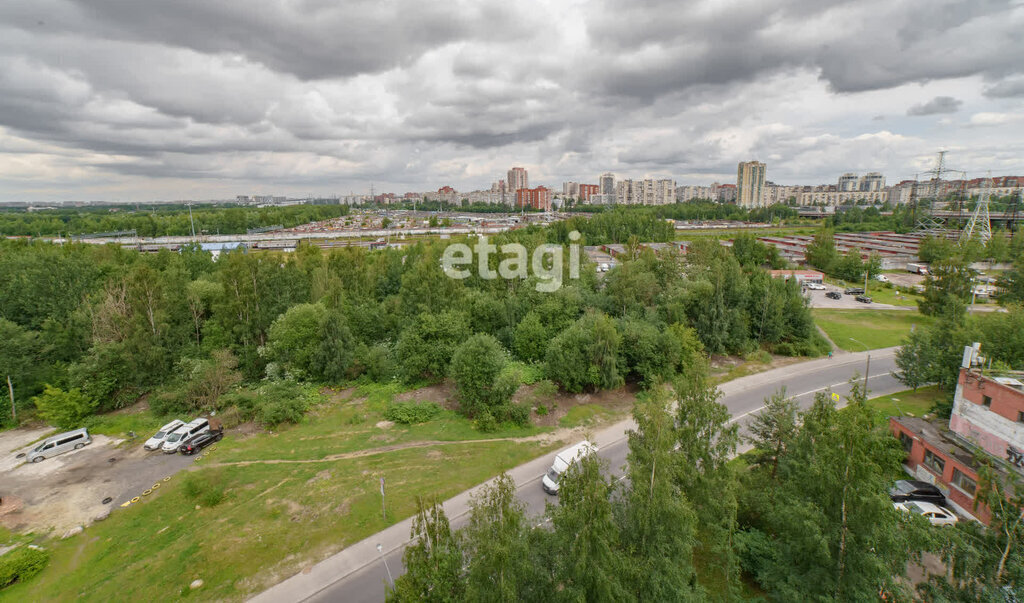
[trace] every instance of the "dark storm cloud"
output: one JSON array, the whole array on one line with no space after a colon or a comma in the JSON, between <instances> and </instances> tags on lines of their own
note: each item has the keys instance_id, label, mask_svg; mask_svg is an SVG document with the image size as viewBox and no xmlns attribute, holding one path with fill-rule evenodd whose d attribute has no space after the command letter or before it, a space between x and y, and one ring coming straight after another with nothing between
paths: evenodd
<instances>
[{"instance_id":1,"label":"dark storm cloud","mask_svg":"<svg viewBox=\"0 0 1024 603\"><path fill-rule=\"evenodd\" d=\"M938 96L927 102L911 106L907 111L907 116L925 116L937 114L942 114L955 113L963 103L959 100L948 96Z\"/></svg>"},{"instance_id":2,"label":"dark storm cloud","mask_svg":"<svg viewBox=\"0 0 1024 603\"><path fill-rule=\"evenodd\" d=\"M545 177L575 179L618 167L636 173L734 172L735 160L771 156L773 174L782 174L786 163L817 173L872 165L872 150L883 146L898 165L905 165L910 146L942 146L905 135L911 120L898 114L914 100L876 102L860 111L860 100L911 83L923 85L917 99L933 98L907 112L914 116L955 111L962 106L973 124L1010 123L1008 99L1023 96L1024 12L1010 0L796 0L718 1L607 0L583 4L486 1L419 2L412 0L204 0L9 0L0 6L0 148L37 144L101 172L127 178L248 179L258 182L306 182L312 186L350 179L418 183L433 190L436 177L478 187L482 166L532 162ZM19 163L0 161L0 178L21 176ZM967 77L989 84L981 97L964 88ZM888 115L883 132L872 116Z\"/></svg>"},{"instance_id":3,"label":"dark storm cloud","mask_svg":"<svg viewBox=\"0 0 1024 603\"><path fill-rule=\"evenodd\" d=\"M198 52L236 54L279 71L307 79L341 77L380 71L406 63L432 48L482 35L495 27L514 33L517 20L499 3L358 0L236 1L185 0L149 2L135 0L35 0L0 9L0 19L6 15L9 24L31 31L47 31L192 49Z\"/></svg>"}]
</instances>

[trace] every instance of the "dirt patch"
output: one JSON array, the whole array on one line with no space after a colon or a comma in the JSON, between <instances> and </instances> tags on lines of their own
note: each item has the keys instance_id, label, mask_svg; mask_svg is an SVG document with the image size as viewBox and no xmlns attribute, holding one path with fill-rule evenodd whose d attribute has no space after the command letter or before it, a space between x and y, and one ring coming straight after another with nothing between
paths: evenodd
<instances>
[{"instance_id":1,"label":"dirt patch","mask_svg":"<svg viewBox=\"0 0 1024 603\"><path fill-rule=\"evenodd\" d=\"M145 452L139 445L117 448L120 441L94 434L92 444L33 464L27 464L16 455L23 451L28 443L37 440L48 431L44 428L31 430L23 429L0 432L0 450L5 452L0 458L0 496L20 501L18 507L0 515L0 526L16 531L50 532L60 534L76 526L84 526L160 481L191 464L192 457ZM104 505L106 498L113 499Z\"/></svg>"},{"instance_id":2,"label":"dirt patch","mask_svg":"<svg viewBox=\"0 0 1024 603\"><path fill-rule=\"evenodd\" d=\"M453 384L449 381L406 392L399 394L394 397L394 401L401 402L413 400L420 402L434 402L449 410L454 410L458 408L457 402L455 400Z\"/></svg>"},{"instance_id":3,"label":"dirt patch","mask_svg":"<svg viewBox=\"0 0 1024 603\"><path fill-rule=\"evenodd\" d=\"M320 471L312 477L305 483L310 484L320 481L328 480L332 477L332 473L328 470L324 470Z\"/></svg>"},{"instance_id":4,"label":"dirt patch","mask_svg":"<svg viewBox=\"0 0 1024 603\"><path fill-rule=\"evenodd\" d=\"M385 430L392 428L395 424L393 421L383 420L376 423L375 426L380 429Z\"/></svg>"},{"instance_id":5,"label":"dirt patch","mask_svg":"<svg viewBox=\"0 0 1024 603\"><path fill-rule=\"evenodd\" d=\"M263 432L261 428L253 422L244 422L231 429L231 435L238 439L244 439Z\"/></svg>"},{"instance_id":6,"label":"dirt patch","mask_svg":"<svg viewBox=\"0 0 1024 603\"><path fill-rule=\"evenodd\" d=\"M612 416L619 419L619 415L631 412L640 388L634 384L628 384L617 389L577 394L560 391L552 396L537 397L534 391L536 386L524 386L519 389L513 399L515 402L532 404L533 408L532 419L535 425L550 427L559 425L559 420L567 414L573 407L590 404L600 406L610 411ZM540 415L535 411L542 406L547 409L547 414Z\"/></svg>"},{"instance_id":7,"label":"dirt patch","mask_svg":"<svg viewBox=\"0 0 1024 603\"><path fill-rule=\"evenodd\" d=\"M108 414L116 416L121 415L130 415L143 413L148 411L150 407L148 402L149 394L147 393L138 399L136 403L114 411Z\"/></svg>"},{"instance_id":8,"label":"dirt patch","mask_svg":"<svg viewBox=\"0 0 1024 603\"><path fill-rule=\"evenodd\" d=\"M444 458L444 454L438 450L432 450L426 453L426 458L433 460L439 460Z\"/></svg>"}]
</instances>

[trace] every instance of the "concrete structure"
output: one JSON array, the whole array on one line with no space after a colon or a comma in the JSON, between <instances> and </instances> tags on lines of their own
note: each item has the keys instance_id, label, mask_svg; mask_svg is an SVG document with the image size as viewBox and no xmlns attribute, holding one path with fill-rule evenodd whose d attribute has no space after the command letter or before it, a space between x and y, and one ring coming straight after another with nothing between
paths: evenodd
<instances>
[{"instance_id":1,"label":"concrete structure","mask_svg":"<svg viewBox=\"0 0 1024 603\"><path fill-rule=\"evenodd\" d=\"M890 192L883 190L869 192L855 191L844 192L834 191L812 191L800 192L797 198L798 204L802 206L820 205L831 206L851 204L872 205L881 205L890 200Z\"/></svg>"},{"instance_id":2,"label":"concrete structure","mask_svg":"<svg viewBox=\"0 0 1024 603\"><path fill-rule=\"evenodd\" d=\"M859 179L855 173L846 173L839 177L837 188L839 192L852 192L858 190L858 183Z\"/></svg>"},{"instance_id":3,"label":"concrete structure","mask_svg":"<svg viewBox=\"0 0 1024 603\"><path fill-rule=\"evenodd\" d=\"M616 190L615 181L615 176L610 173L605 173L600 176L599 181L599 194L604 195L615 195Z\"/></svg>"},{"instance_id":4,"label":"concrete structure","mask_svg":"<svg viewBox=\"0 0 1024 603\"><path fill-rule=\"evenodd\" d=\"M521 209L525 207L547 211L551 210L552 193L548 188L541 186L533 189L523 188L516 190L516 207Z\"/></svg>"},{"instance_id":5,"label":"concrete structure","mask_svg":"<svg viewBox=\"0 0 1024 603\"><path fill-rule=\"evenodd\" d=\"M858 183L858 190L862 192L873 192L885 190L885 177L881 174L877 172L870 172L861 177Z\"/></svg>"},{"instance_id":6,"label":"concrete structure","mask_svg":"<svg viewBox=\"0 0 1024 603\"><path fill-rule=\"evenodd\" d=\"M736 197L737 204L746 208L765 207L764 191L766 167L764 163L756 161L739 163L737 172Z\"/></svg>"},{"instance_id":7,"label":"concrete structure","mask_svg":"<svg viewBox=\"0 0 1024 603\"><path fill-rule=\"evenodd\" d=\"M1006 475L1012 470L1024 477L1024 384L1017 378L984 373L979 367L983 362L978 344L966 347L954 399L953 410L948 425L940 421L933 422L913 417L890 417L890 429L902 442L907 455L905 470L916 478L933 483L945 493L951 507L963 515L988 523L990 516L989 509L975 499L978 480L979 455L988 455L999 472Z\"/></svg>"},{"instance_id":8,"label":"concrete structure","mask_svg":"<svg viewBox=\"0 0 1024 603\"><path fill-rule=\"evenodd\" d=\"M812 283L823 284L824 275L821 272L812 270L770 270L771 278L781 278L785 280L793 278L802 285L808 283Z\"/></svg>"},{"instance_id":9,"label":"concrete structure","mask_svg":"<svg viewBox=\"0 0 1024 603\"><path fill-rule=\"evenodd\" d=\"M668 179L655 180L651 179L637 180L626 179L616 183L616 203L623 205L662 205L674 203L676 199L675 190L675 181Z\"/></svg>"},{"instance_id":10,"label":"concrete structure","mask_svg":"<svg viewBox=\"0 0 1024 603\"><path fill-rule=\"evenodd\" d=\"M513 167L508 171L507 178L507 184L509 192L515 192L519 190L528 188L528 174L526 169L521 167Z\"/></svg>"}]
</instances>

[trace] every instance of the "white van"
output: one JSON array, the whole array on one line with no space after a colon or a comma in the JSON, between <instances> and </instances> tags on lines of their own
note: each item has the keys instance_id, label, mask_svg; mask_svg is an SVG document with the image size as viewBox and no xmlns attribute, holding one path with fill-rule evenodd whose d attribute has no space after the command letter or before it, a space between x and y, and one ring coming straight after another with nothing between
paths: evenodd
<instances>
[{"instance_id":1,"label":"white van","mask_svg":"<svg viewBox=\"0 0 1024 603\"><path fill-rule=\"evenodd\" d=\"M168 435L161 449L165 453L173 453L177 452L180 445L193 437L209 430L209 424L207 419L203 418L197 418L189 423L178 428Z\"/></svg>"},{"instance_id":2,"label":"white van","mask_svg":"<svg viewBox=\"0 0 1024 603\"><path fill-rule=\"evenodd\" d=\"M47 438L30 451L26 456L27 462L35 463L43 460L74 449L79 449L92 442L92 440L86 428L82 428L77 430L71 431Z\"/></svg>"},{"instance_id":3,"label":"white van","mask_svg":"<svg viewBox=\"0 0 1024 603\"><path fill-rule=\"evenodd\" d=\"M593 444L588 441L583 441L571 447L558 453L555 457L553 464L546 474L542 477L542 488L547 494L557 495L559 490L559 481L561 476L573 463L590 455L598 452L598 448Z\"/></svg>"},{"instance_id":4,"label":"white van","mask_svg":"<svg viewBox=\"0 0 1024 603\"><path fill-rule=\"evenodd\" d=\"M160 428L160 430L153 436L146 441L144 445L144 450L156 450L160 448L170 434L185 424L183 421L177 419Z\"/></svg>"}]
</instances>

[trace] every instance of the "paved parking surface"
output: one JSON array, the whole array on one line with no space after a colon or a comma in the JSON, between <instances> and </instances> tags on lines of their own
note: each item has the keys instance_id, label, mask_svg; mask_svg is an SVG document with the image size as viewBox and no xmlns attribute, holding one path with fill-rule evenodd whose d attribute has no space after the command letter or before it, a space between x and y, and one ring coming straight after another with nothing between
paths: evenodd
<instances>
[{"instance_id":1,"label":"paved parking surface","mask_svg":"<svg viewBox=\"0 0 1024 603\"><path fill-rule=\"evenodd\" d=\"M19 531L53 532L59 535L76 526L84 526L111 509L116 511L121 503L134 497L164 478L175 474L193 462L194 457L143 451L143 439L130 443L95 434L89 446L29 465L16 455L51 430L19 430L0 433L0 497L4 498L0 510L0 526ZM109 504L101 502L108 497L113 498Z\"/></svg>"},{"instance_id":2,"label":"paved parking surface","mask_svg":"<svg viewBox=\"0 0 1024 603\"><path fill-rule=\"evenodd\" d=\"M809 299L811 308L838 309L873 309L896 310L916 310L916 308L907 306L896 306L888 304L876 303L868 304L857 302L854 295L842 295L841 299L836 300L826 297L826 293L830 291L837 291L842 294L843 288L836 287L831 285L825 285L827 290L808 290L805 294Z\"/></svg>"}]
</instances>

